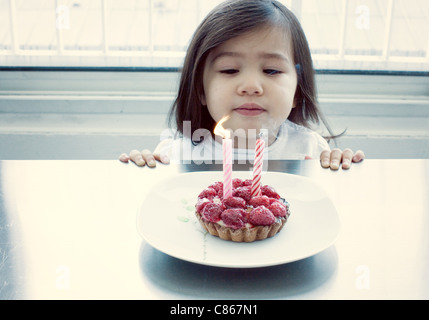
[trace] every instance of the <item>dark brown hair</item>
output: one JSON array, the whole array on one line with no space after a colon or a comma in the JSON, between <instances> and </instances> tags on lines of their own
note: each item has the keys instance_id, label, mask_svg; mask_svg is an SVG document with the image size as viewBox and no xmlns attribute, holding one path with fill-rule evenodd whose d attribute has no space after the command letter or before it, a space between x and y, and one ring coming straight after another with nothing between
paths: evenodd
<instances>
[{"instance_id":1,"label":"dark brown hair","mask_svg":"<svg viewBox=\"0 0 429 320\"><path fill-rule=\"evenodd\" d=\"M316 95L315 74L313 67L310 50L306 37L298 20L292 12L276 0L230 0L222 3L213 9L202 22L197 29L189 45L182 70L178 93L169 115L170 125L174 119L178 131L183 135L183 121L191 121L191 134L201 127L213 132L215 123L208 111L207 107L202 105L200 99L203 95L203 72L206 59L211 50L231 39L249 32L257 28L268 26L277 26L283 28L290 36L293 48L293 58L297 68L298 82L294 100L295 109L293 108L288 118L291 122L311 128L311 124L319 124L321 120L333 138L331 131L325 119L318 106Z\"/></svg>"}]
</instances>

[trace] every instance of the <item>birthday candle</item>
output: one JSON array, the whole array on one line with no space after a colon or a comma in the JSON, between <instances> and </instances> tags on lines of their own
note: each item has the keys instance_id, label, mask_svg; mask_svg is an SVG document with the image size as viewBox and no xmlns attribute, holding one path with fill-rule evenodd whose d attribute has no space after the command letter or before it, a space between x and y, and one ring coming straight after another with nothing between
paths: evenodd
<instances>
[{"instance_id":1,"label":"birthday candle","mask_svg":"<svg viewBox=\"0 0 429 320\"><path fill-rule=\"evenodd\" d=\"M263 140L261 135L259 136L261 137L256 140L255 154L253 172L253 176L251 192L251 196L253 197L261 195L261 176L263 164L263 160L265 141Z\"/></svg>"},{"instance_id":2,"label":"birthday candle","mask_svg":"<svg viewBox=\"0 0 429 320\"><path fill-rule=\"evenodd\" d=\"M224 179L223 186L223 198L225 199L229 197L232 197L232 140L229 138L225 137L223 140L223 175Z\"/></svg>"},{"instance_id":3,"label":"birthday candle","mask_svg":"<svg viewBox=\"0 0 429 320\"><path fill-rule=\"evenodd\" d=\"M222 149L223 149L223 197L225 199L232 196L232 140L230 137L230 131L224 129L222 125L229 117L225 117L215 126L214 133L223 137Z\"/></svg>"}]
</instances>

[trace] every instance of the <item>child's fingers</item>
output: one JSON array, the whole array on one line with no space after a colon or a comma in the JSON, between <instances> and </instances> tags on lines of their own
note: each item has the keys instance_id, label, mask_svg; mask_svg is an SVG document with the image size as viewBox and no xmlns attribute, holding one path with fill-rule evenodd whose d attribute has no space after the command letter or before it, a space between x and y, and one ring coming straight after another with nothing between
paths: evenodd
<instances>
[{"instance_id":1,"label":"child's fingers","mask_svg":"<svg viewBox=\"0 0 429 320\"><path fill-rule=\"evenodd\" d=\"M164 164L168 164L170 163L170 159L166 152L165 153L166 145L168 150L170 150L171 149L167 147L172 143L173 140L171 139L164 139L158 144L153 153L154 158Z\"/></svg>"},{"instance_id":2,"label":"child's fingers","mask_svg":"<svg viewBox=\"0 0 429 320\"><path fill-rule=\"evenodd\" d=\"M159 151L153 153L147 149L142 150L144 151L132 150L129 155L124 153L119 156L119 161L126 163L130 161L134 162L138 166L142 167L146 165L151 168L156 167L156 162L157 160L165 164L168 164L170 160L167 154L161 153Z\"/></svg>"},{"instance_id":3,"label":"child's fingers","mask_svg":"<svg viewBox=\"0 0 429 320\"><path fill-rule=\"evenodd\" d=\"M342 157L342 152L340 149L336 148L331 151L330 160L330 167L332 170L336 170L339 169Z\"/></svg>"},{"instance_id":4,"label":"child's fingers","mask_svg":"<svg viewBox=\"0 0 429 320\"><path fill-rule=\"evenodd\" d=\"M352 159L352 161L356 163L357 162L359 162L365 159L365 155L363 151L361 150L357 150Z\"/></svg>"},{"instance_id":5,"label":"child's fingers","mask_svg":"<svg viewBox=\"0 0 429 320\"><path fill-rule=\"evenodd\" d=\"M147 164L148 166L152 168L156 166L156 161L151 151L147 149L144 149L141 153L142 156L144 160Z\"/></svg>"},{"instance_id":6,"label":"child's fingers","mask_svg":"<svg viewBox=\"0 0 429 320\"><path fill-rule=\"evenodd\" d=\"M146 163L146 161L144 160L141 152L137 150L132 150L130 153L129 157L131 161L135 163L138 166L144 166Z\"/></svg>"},{"instance_id":7,"label":"child's fingers","mask_svg":"<svg viewBox=\"0 0 429 320\"><path fill-rule=\"evenodd\" d=\"M154 158L164 164L169 164L170 160L168 156L169 155L163 154L158 153L160 152L154 152L153 155Z\"/></svg>"},{"instance_id":8,"label":"child's fingers","mask_svg":"<svg viewBox=\"0 0 429 320\"><path fill-rule=\"evenodd\" d=\"M343 151L337 148L330 151L326 150L321 153L320 158L321 164L323 168L330 168L333 170L338 170L341 163L342 169L349 169L352 163L360 162L365 159L365 155L362 150L358 150L355 154L351 149L348 148Z\"/></svg>"},{"instance_id":9,"label":"child's fingers","mask_svg":"<svg viewBox=\"0 0 429 320\"><path fill-rule=\"evenodd\" d=\"M349 169L351 165L353 155L353 151L351 149L347 148L342 153L342 168L345 169Z\"/></svg>"},{"instance_id":10,"label":"child's fingers","mask_svg":"<svg viewBox=\"0 0 429 320\"><path fill-rule=\"evenodd\" d=\"M334 170L337 170L341 161L342 157L342 152L340 149L336 148L331 151L329 150L324 150L321 154L320 158L322 167L326 168L330 168Z\"/></svg>"},{"instance_id":11,"label":"child's fingers","mask_svg":"<svg viewBox=\"0 0 429 320\"><path fill-rule=\"evenodd\" d=\"M125 153L122 153L119 157L119 159L121 162L128 163L130 159L129 155Z\"/></svg>"},{"instance_id":12,"label":"child's fingers","mask_svg":"<svg viewBox=\"0 0 429 320\"><path fill-rule=\"evenodd\" d=\"M330 164L330 159L331 151L329 150L323 150L320 156L321 166L324 168L329 168Z\"/></svg>"}]
</instances>

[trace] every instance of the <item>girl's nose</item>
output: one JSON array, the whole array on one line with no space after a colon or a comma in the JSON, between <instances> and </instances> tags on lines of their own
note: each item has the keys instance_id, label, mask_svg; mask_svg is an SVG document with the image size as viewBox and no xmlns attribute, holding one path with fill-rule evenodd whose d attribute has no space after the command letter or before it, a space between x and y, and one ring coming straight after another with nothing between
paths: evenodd
<instances>
[{"instance_id":1,"label":"girl's nose","mask_svg":"<svg viewBox=\"0 0 429 320\"><path fill-rule=\"evenodd\" d=\"M260 81L257 77L248 75L243 77L242 81L238 87L238 94L241 95L259 95L263 94L263 89L262 85Z\"/></svg>"}]
</instances>

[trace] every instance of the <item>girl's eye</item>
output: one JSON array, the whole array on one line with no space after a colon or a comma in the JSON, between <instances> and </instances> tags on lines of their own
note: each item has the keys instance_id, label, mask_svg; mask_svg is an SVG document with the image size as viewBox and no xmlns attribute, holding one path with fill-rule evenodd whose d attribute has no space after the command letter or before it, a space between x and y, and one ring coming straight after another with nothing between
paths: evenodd
<instances>
[{"instance_id":1,"label":"girl's eye","mask_svg":"<svg viewBox=\"0 0 429 320\"><path fill-rule=\"evenodd\" d=\"M238 71L237 69L227 69L219 71L223 74L226 74L231 75L239 72Z\"/></svg>"},{"instance_id":2,"label":"girl's eye","mask_svg":"<svg viewBox=\"0 0 429 320\"><path fill-rule=\"evenodd\" d=\"M273 69L265 69L264 72L265 73L269 75L274 75L282 73L281 71Z\"/></svg>"}]
</instances>

